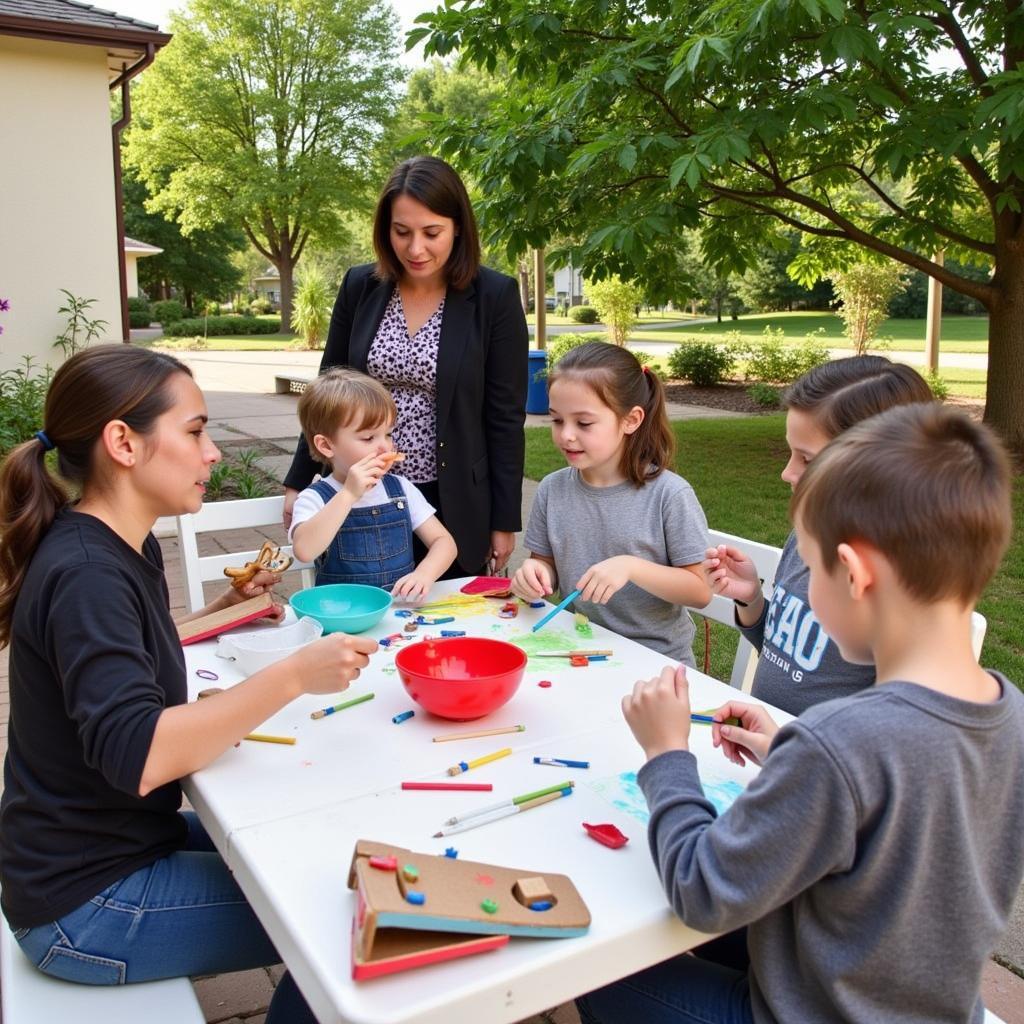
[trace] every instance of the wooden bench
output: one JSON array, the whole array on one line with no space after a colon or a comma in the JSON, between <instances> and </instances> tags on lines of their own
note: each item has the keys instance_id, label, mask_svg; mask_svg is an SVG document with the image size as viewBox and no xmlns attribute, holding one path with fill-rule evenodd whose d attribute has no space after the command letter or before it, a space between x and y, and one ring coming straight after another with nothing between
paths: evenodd
<instances>
[{"instance_id":1,"label":"wooden bench","mask_svg":"<svg viewBox=\"0 0 1024 1024\"><path fill-rule=\"evenodd\" d=\"M97 986L77 984L50 977L36 969L25 956L7 925L0 921L0 1002L4 1024L57 1024L62 1021L80 1024L203 1024L205 1019L189 978L181 978L118 986Z\"/></svg>"},{"instance_id":2,"label":"wooden bench","mask_svg":"<svg viewBox=\"0 0 1024 1024\"><path fill-rule=\"evenodd\" d=\"M283 374L275 376L275 393L282 394L302 394L310 382L314 377L309 377Z\"/></svg>"}]
</instances>

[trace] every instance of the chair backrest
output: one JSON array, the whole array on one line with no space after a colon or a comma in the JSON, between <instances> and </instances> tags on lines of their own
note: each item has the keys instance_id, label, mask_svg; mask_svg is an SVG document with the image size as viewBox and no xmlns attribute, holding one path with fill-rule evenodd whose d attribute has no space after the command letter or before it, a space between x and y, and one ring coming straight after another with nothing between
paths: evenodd
<instances>
[{"instance_id":1,"label":"chair backrest","mask_svg":"<svg viewBox=\"0 0 1024 1024\"><path fill-rule=\"evenodd\" d=\"M255 558L259 553L258 549L200 557L198 550L198 535L202 533L276 525L282 522L284 496L205 503L199 513L177 516L177 530L184 583L189 611L196 611L205 606L202 583L214 580L226 581L222 571L228 567L237 567ZM313 586L312 564L295 560L287 571L303 571L303 586ZM291 546L281 546L282 553L292 554Z\"/></svg>"},{"instance_id":2,"label":"chair backrest","mask_svg":"<svg viewBox=\"0 0 1024 1024\"><path fill-rule=\"evenodd\" d=\"M987 621L981 613L974 611L971 618L971 642L974 655L976 660L980 661L981 652L987 629Z\"/></svg>"},{"instance_id":3,"label":"chair backrest","mask_svg":"<svg viewBox=\"0 0 1024 1024\"><path fill-rule=\"evenodd\" d=\"M726 545L740 549L753 561L763 582L762 589L766 598L770 598L778 563L782 553L780 548L719 531L709 530L708 535L711 546ZM741 635L734 660L729 684L748 693L752 683L758 655L757 650ZM735 628L734 606L732 601L720 595L715 595L706 608L694 610L699 614L713 621Z\"/></svg>"}]
</instances>

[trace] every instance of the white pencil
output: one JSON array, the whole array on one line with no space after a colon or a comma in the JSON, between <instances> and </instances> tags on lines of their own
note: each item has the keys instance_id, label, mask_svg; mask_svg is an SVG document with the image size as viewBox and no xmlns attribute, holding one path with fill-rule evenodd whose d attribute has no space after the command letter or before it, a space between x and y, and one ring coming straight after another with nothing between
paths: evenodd
<instances>
[{"instance_id":1,"label":"white pencil","mask_svg":"<svg viewBox=\"0 0 1024 1024\"><path fill-rule=\"evenodd\" d=\"M487 814L481 814L461 823L443 828L434 834L434 838L451 835L475 828L519 813L572 794L572 787L566 788L536 799L519 804L515 804L497 809Z\"/></svg>"}]
</instances>

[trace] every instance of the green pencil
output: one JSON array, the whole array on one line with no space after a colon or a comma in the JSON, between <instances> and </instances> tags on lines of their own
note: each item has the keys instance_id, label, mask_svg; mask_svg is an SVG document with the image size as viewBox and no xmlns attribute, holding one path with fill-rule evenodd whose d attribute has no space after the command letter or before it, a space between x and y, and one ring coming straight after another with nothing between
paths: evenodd
<instances>
[{"instance_id":1,"label":"green pencil","mask_svg":"<svg viewBox=\"0 0 1024 1024\"><path fill-rule=\"evenodd\" d=\"M445 821L446 826L458 824L468 819L507 807L521 804L575 786L573 780L561 783L485 806L458 816L453 817Z\"/></svg>"},{"instance_id":2,"label":"green pencil","mask_svg":"<svg viewBox=\"0 0 1024 1024\"><path fill-rule=\"evenodd\" d=\"M310 716L312 720L319 719L345 709L372 699L374 698L375 694L370 692L337 705L313 712Z\"/></svg>"}]
</instances>

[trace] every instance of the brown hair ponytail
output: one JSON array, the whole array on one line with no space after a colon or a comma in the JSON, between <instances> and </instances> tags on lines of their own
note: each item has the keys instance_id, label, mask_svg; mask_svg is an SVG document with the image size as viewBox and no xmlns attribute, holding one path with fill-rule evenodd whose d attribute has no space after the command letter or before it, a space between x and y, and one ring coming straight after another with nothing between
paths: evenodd
<instances>
[{"instance_id":1,"label":"brown hair ponytail","mask_svg":"<svg viewBox=\"0 0 1024 1024\"><path fill-rule=\"evenodd\" d=\"M570 350L551 370L548 377L548 388L561 377L577 379L592 389L601 401L621 418L637 405L644 410L644 419L636 431L626 437L620 470L637 487L656 477L661 471L672 467L675 453L675 437L668 418L663 384L654 372L642 366L629 350L603 342L596 341L586 343Z\"/></svg>"},{"instance_id":2,"label":"brown hair ponytail","mask_svg":"<svg viewBox=\"0 0 1024 1024\"><path fill-rule=\"evenodd\" d=\"M156 419L172 405L166 383L175 373L191 374L189 368L171 356L125 345L103 345L78 352L59 368L48 389L44 412L43 439L38 436L15 447L0 466L0 648L10 643L14 605L35 551L69 496L61 483L50 474L43 460L49 445L57 450L58 472L63 479L82 486L88 483L92 473L95 447L107 422L120 419L141 435L151 431Z\"/></svg>"}]
</instances>

